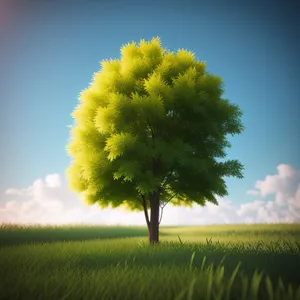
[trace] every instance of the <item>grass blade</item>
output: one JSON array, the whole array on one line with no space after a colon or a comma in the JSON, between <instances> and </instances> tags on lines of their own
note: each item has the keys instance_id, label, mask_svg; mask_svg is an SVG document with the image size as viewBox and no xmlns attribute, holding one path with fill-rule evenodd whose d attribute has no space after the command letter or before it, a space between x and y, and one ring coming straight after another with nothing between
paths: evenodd
<instances>
[{"instance_id":1,"label":"grass blade","mask_svg":"<svg viewBox=\"0 0 300 300\"><path fill-rule=\"evenodd\" d=\"M178 234L178 238L181 244L182 246L183 244L183 243L179 235Z\"/></svg>"},{"instance_id":2,"label":"grass blade","mask_svg":"<svg viewBox=\"0 0 300 300\"><path fill-rule=\"evenodd\" d=\"M269 300L273 300L274 298L273 288L272 283L269 277L270 276L267 276L265 281L266 285L266 288L268 295Z\"/></svg>"},{"instance_id":3,"label":"grass blade","mask_svg":"<svg viewBox=\"0 0 300 300\"><path fill-rule=\"evenodd\" d=\"M213 265L210 265L207 270L208 274L207 288L206 299L206 300L210 300L211 298L212 285L213 279Z\"/></svg>"},{"instance_id":4,"label":"grass blade","mask_svg":"<svg viewBox=\"0 0 300 300\"><path fill-rule=\"evenodd\" d=\"M239 262L237 266L233 272L231 276L227 285L226 295L226 299L229 300L229 297L232 285L234 281L238 271L241 265L241 262Z\"/></svg>"},{"instance_id":5,"label":"grass blade","mask_svg":"<svg viewBox=\"0 0 300 300\"><path fill-rule=\"evenodd\" d=\"M202 261L202 262L200 270L203 271L206 259L206 256L205 256Z\"/></svg>"},{"instance_id":6,"label":"grass blade","mask_svg":"<svg viewBox=\"0 0 300 300\"><path fill-rule=\"evenodd\" d=\"M192 300L194 290L194 286L196 282L196 278L194 277L191 282L189 286L187 296L187 300Z\"/></svg>"},{"instance_id":7,"label":"grass blade","mask_svg":"<svg viewBox=\"0 0 300 300\"><path fill-rule=\"evenodd\" d=\"M192 266L195 256L195 251L194 251L191 257L189 269L190 269L190 272L192 270Z\"/></svg>"},{"instance_id":8,"label":"grass blade","mask_svg":"<svg viewBox=\"0 0 300 300\"><path fill-rule=\"evenodd\" d=\"M260 273L256 270L253 275L252 279L250 292L253 299L257 299L258 293L259 288L260 284L263 274L263 272Z\"/></svg>"}]
</instances>

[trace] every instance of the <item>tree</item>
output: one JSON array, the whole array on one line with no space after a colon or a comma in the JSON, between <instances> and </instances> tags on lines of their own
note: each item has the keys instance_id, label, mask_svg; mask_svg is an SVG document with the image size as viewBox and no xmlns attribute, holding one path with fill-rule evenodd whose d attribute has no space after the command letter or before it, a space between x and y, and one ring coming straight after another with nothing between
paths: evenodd
<instances>
[{"instance_id":1,"label":"tree","mask_svg":"<svg viewBox=\"0 0 300 300\"><path fill-rule=\"evenodd\" d=\"M72 137L68 146L68 154L74 158L67 172L70 188L80 193L87 204L98 203L101 208L122 206L129 210L143 210L148 228L150 245L159 242L160 210L169 202L175 205L191 206L193 202L204 206L208 201L218 205L215 195L224 196L228 194L223 176L243 177L242 173L243 167L238 160L220 161L226 156L225 149L231 146L225 135L229 134L234 135L242 132L243 128L241 121L242 112L239 107L222 98L223 90L222 78L206 73L204 62L198 61L193 53L185 50L178 50L176 54L162 48L160 38L154 38L149 42L141 40L139 45L133 42L122 47L120 60L101 61L102 68L100 72L94 74L93 80L89 87L81 92L79 99L80 103L72 114L76 122L71 132Z\"/></svg>"}]
</instances>

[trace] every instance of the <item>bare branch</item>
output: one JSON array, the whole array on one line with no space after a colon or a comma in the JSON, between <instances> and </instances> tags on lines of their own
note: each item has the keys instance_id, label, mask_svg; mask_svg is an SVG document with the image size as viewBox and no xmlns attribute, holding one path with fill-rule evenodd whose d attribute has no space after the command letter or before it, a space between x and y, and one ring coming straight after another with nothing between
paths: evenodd
<instances>
[{"instance_id":1,"label":"bare branch","mask_svg":"<svg viewBox=\"0 0 300 300\"><path fill-rule=\"evenodd\" d=\"M174 193L167 201L163 201L165 202L163 206L161 206L162 210L174 197L179 193Z\"/></svg>"},{"instance_id":2,"label":"bare branch","mask_svg":"<svg viewBox=\"0 0 300 300\"><path fill-rule=\"evenodd\" d=\"M163 214L163 210L166 205L179 193L174 193L167 201L163 201L165 202L164 205L160 206L161 208L161 216L159 222L160 225L162 218Z\"/></svg>"}]
</instances>

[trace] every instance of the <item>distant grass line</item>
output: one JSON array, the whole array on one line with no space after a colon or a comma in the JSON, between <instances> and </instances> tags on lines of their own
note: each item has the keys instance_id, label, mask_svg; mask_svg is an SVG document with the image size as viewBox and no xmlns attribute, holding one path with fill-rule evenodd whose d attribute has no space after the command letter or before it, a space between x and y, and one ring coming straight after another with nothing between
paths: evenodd
<instances>
[{"instance_id":1,"label":"distant grass line","mask_svg":"<svg viewBox=\"0 0 300 300\"><path fill-rule=\"evenodd\" d=\"M103 238L136 237L148 237L148 232L146 226L109 226L87 225L22 225L5 223L7 224L0 224L0 246L27 243L66 241L76 241ZM174 240L179 235L187 238L196 242L208 238L212 238L216 241L231 242L240 239L244 242L246 240L252 241L255 239L261 241L262 237L265 243L268 240L274 243L274 236L278 239L284 240L287 236L291 239L300 241L300 224L263 224L239 225L232 224L228 225L186 226L175 227L173 226L160 226L160 235L163 239L168 236L167 240Z\"/></svg>"},{"instance_id":2,"label":"distant grass line","mask_svg":"<svg viewBox=\"0 0 300 300\"><path fill-rule=\"evenodd\" d=\"M71 241L80 241L94 239L99 239L127 237L143 237L147 236L148 232L146 227L135 227L113 226L84 226L76 225L54 226L53 225L47 226L43 226L31 225L33 226L18 225L2 224L0 227L0 246L11 245L16 245L26 243L43 243L48 242Z\"/></svg>"},{"instance_id":3,"label":"distant grass line","mask_svg":"<svg viewBox=\"0 0 300 300\"><path fill-rule=\"evenodd\" d=\"M64 226L14 226L4 225L0 229L0 299L7 299L121 299L158 299L184 299L273 300L300 299L299 271L300 267L300 246L298 237L300 226L264 225L252 234L253 227L240 226L182 227L161 227L161 243L152 248L148 243L146 227ZM70 234L70 240L60 240ZM6 244L1 240L5 236Z\"/></svg>"}]
</instances>

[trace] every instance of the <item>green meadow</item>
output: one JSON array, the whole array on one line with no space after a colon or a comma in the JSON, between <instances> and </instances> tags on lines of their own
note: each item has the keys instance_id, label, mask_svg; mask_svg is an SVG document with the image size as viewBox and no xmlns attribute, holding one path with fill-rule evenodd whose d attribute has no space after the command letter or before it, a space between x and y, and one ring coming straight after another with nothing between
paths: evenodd
<instances>
[{"instance_id":1,"label":"green meadow","mask_svg":"<svg viewBox=\"0 0 300 300\"><path fill-rule=\"evenodd\" d=\"M0 299L52 299L118 299L123 300L152 299L201 299L256 300L271 299L285 300L300 299L300 224L196 226L164 227L160 227L160 244L153 246L148 245L146 227L56 226L21 226L8 224L0 226Z\"/></svg>"}]
</instances>

